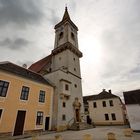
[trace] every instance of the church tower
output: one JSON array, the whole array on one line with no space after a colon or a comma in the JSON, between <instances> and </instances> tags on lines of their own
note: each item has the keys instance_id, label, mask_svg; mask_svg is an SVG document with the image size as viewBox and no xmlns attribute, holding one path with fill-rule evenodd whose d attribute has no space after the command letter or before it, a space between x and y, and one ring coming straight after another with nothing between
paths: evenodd
<instances>
[{"instance_id":1,"label":"church tower","mask_svg":"<svg viewBox=\"0 0 140 140\"><path fill-rule=\"evenodd\" d=\"M82 57L82 53L80 51L78 47L78 39L77 35L78 29L76 25L71 20L66 6L65 11L62 20L57 24L56 24L54 28L55 30L55 38L54 49L53 49L51 54L45 58L33 64L30 68L32 70L37 68L37 66L42 66L35 72L38 72L43 75L46 79L48 79L55 85L54 90L53 106L52 115L52 127L58 129L58 130L67 129L67 126L71 126L74 121L75 116L74 103L75 99L78 99L81 105L80 106L80 118L84 113L83 106L82 89L81 80L80 63L79 59Z\"/></svg>"}]
</instances>

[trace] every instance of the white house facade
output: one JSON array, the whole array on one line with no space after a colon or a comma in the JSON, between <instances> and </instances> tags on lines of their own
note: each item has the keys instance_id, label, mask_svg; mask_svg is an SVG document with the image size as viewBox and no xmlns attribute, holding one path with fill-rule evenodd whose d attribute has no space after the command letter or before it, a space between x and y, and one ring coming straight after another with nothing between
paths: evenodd
<instances>
[{"instance_id":1,"label":"white house facade","mask_svg":"<svg viewBox=\"0 0 140 140\"><path fill-rule=\"evenodd\" d=\"M130 125L130 126L133 130L134 131L139 131L140 133L140 89L136 90L134 90L125 92L123 93L124 95L125 105L126 103L126 108L127 112Z\"/></svg>"},{"instance_id":2,"label":"white house facade","mask_svg":"<svg viewBox=\"0 0 140 140\"><path fill-rule=\"evenodd\" d=\"M117 96L111 93L111 90L108 92L104 90L102 92L96 95L91 96L90 99L88 99L87 103L88 101L89 110L88 108L90 118L91 118L95 125L120 125L124 124L124 112L122 108L122 104L121 99Z\"/></svg>"}]
</instances>

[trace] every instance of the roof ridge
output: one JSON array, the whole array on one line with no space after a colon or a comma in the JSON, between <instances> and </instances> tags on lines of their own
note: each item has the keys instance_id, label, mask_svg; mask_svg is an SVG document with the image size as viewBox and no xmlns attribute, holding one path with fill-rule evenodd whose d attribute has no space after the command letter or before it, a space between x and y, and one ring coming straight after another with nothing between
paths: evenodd
<instances>
[{"instance_id":1,"label":"roof ridge","mask_svg":"<svg viewBox=\"0 0 140 140\"><path fill-rule=\"evenodd\" d=\"M12 63L10 61L1 61L0 64Z\"/></svg>"},{"instance_id":2,"label":"roof ridge","mask_svg":"<svg viewBox=\"0 0 140 140\"><path fill-rule=\"evenodd\" d=\"M53 54L51 54L47 56L42 58L42 59L39 60L32 64L31 66L45 59L46 58L51 56Z\"/></svg>"},{"instance_id":3,"label":"roof ridge","mask_svg":"<svg viewBox=\"0 0 140 140\"><path fill-rule=\"evenodd\" d=\"M41 74L37 73L36 72L29 69L28 69L16 64L9 61L6 62L8 63L2 63L4 64L8 64L9 63L23 69L27 71L29 71L38 75L42 76L44 78ZM0 61L0 63L1 63L1 62Z\"/></svg>"},{"instance_id":4,"label":"roof ridge","mask_svg":"<svg viewBox=\"0 0 140 140\"><path fill-rule=\"evenodd\" d=\"M38 73L41 69L45 67L46 63L48 63L48 60L51 61L50 58L51 60L52 54L51 54L47 56L34 63L31 65L29 66L31 67L27 68ZM38 66L38 69L37 66L39 64L41 64L41 66Z\"/></svg>"},{"instance_id":5,"label":"roof ridge","mask_svg":"<svg viewBox=\"0 0 140 140\"><path fill-rule=\"evenodd\" d=\"M34 76L37 75L35 76L40 76L40 78L43 78L41 79L46 81L44 82L47 83L52 86L52 84L40 74L33 71L25 68L16 64L15 64L11 62L7 62L7 63L0 64L1 66L2 68L2 66L6 67L7 66L8 68L8 64L10 64L9 67L11 67L8 69L5 69L5 68L1 70L6 70L6 71L14 73L14 74L26 77L24 74L23 72L23 74L19 74L19 72L17 73L18 72L11 70L13 69L9 69L12 68L12 67L19 68L17 69L21 70L21 72L27 71L26 72L26 73L31 74L32 74L32 76L30 76L31 79L34 79L32 78L31 77L34 75ZM36 81L37 80L41 81L38 79L34 80ZM44 83L43 81L42 82Z\"/></svg>"}]
</instances>

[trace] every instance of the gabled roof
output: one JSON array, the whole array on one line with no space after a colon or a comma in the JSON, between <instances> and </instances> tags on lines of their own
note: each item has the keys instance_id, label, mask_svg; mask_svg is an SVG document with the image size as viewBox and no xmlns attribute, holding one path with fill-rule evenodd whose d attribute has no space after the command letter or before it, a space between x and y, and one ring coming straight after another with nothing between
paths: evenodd
<instances>
[{"instance_id":1,"label":"gabled roof","mask_svg":"<svg viewBox=\"0 0 140 140\"><path fill-rule=\"evenodd\" d=\"M38 73L49 63L51 63L51 61L52 55L48 55L48 56L32 64L28 69L34 71Z\"/></svg>"},{"instance_id":2,"label":"gabled roof","mask_svg":"<svg viewBox=\"0 0 140 140\"><path fill-rule=\"evenodd\" d=\"M125 103L126 104L140 104L140 89L136 89L138 90L134 90L123 92Z\"/></svg>"},{"instance_id":3,"label":"gabled roof","mask_svg":"<svg viewBox=\"0 0 140 140\"><path fill-rule=\"evenodd\" d=\"M102 89L104 90L100 93L96 95L85 96L84 95L83 100L95 100L106 99L116 98L118 98L120 97L113 94L110 92L105 91L105 89ZM87 101L83 101L85 102Z\"/></svg>"},{"instance_id":4,"label":"gabled roof","mask_svg":"<svg viewBox=\"0 0 140 140\"><path fill-rule=\"evenodd\" d=\"M93 99L93 96L95 95L90 95L88 96L84 96L83 98L83 102L84 104L88 104L88 102L86 101Z\"/></svg>"},{"instance_id":5,"label":"gabled roof","mask_svg":"<svg viewBox=\"0 0 140 140\"><path fill-rule=\"evenodd\" d=\"M41 76L41 75L36 73L32 71L19 66L10 62L1 62L0 65L0 70L10 73L20 76L24 78L25 78L38 82L52 86L49 82L50 81L48 81Z\"/></svg>"},{"instance_id":6,"label":"gabled roof","mask_svg":"<svg viewBox=\"0 0 140 140\"><path fill-rule=\"evenodd\" d=\"M78 27L74 24L70 18L67 8L68 7L65 7L65 11L62 19L60 23L59 21L58 25L57 23L54 28L56 29L57 28L67 22L69 22L78 32Z\"/></svg>"}]
</instances>

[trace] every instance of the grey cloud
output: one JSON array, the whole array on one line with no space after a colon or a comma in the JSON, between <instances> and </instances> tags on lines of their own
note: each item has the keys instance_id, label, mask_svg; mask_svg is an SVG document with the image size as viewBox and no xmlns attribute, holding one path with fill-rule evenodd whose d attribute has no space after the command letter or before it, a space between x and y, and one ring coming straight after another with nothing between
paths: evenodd
<instances>
[{"instance_id":1,"label":"grey cloud","mask_svg":"<svg viewBox=\"0 0 140 140\"><path fill-rule=\"evenodd\" d=\"M56 10L51 8L47 7L46 11L47 9L46 13L47 11L46 15L47 14L46 18L50 23L54 25L58 23L60 20L60 19L57 15Z\"/></svg>"},{"instance_id":2,"label":"grey cloud","mask_svg":"<svg viewBox=\"0 0 140 140\"><path fill-rule=\"evenodd\" d=\"M12 49L17 50L19 50L25 48L30 42L31 44L31 42L27 40L22 38L18 38L14 40L13 40L9 38L5 38L4 40L0 41L0 46L1 48L4 47L14 50Z\"/></svg>"},{"instance_id":3,"label":"grey cloud","mask_svg":"<svg viewBox=\"0 0 140 140\"><path fill-rule=\"evenodd\" d=\"M76 5L77 7L75 0L72 0L71 3L72 11L75 11L76 9Z\"/></svg>"},{"instance_id":4,"label":"grey cloud","mask_svg":"<svg viewBox=\"0 0 140 140\"><path fill-rule=\"evenodd\" d=\"M53 25L57 23L59 21L59 17L57 15L56 11L54 9L50 9L50 14L51 12L50 19L50 20Z\"/></svg>"},{"instance_id":5,"label":"grey cloud","mask_svg":"<svg viewBox=\"0 0 140 140\"><path fill-rule=\"evenodd\" d=\"M25 63L27 65L27 69L31 64L35 63L32 61L18 61L15 63L21 66L23 66Z\"/></svg>"},{"instance_id":6,"label":"grey cloud","mask_svg":"<svg viewBox=\"0 0 140 140\"><path fill-rule=\"evenodd\" d=\"M8 38L5 39L1 41L0 42L0 46L9 46L11 44L11 40Z\"/></svg>"},{"instance_id":7,"label":"grey cloud","mask_svg":"<svg viewBox=\"0 0 140 140\"><path fill-rule=\"evenodd\" d=\"M140 63L138 63L136 67L129 72L131 73L139 73L140 75Z\"/></svg>"},{"instance_id":8,"label":"grey cloud","mask_svg":"<svg viewBox=\"0 0 140 140\"><path fill-rule=\"evenodd\" d=\"M0 26L2 26L13 23L12 24L25 27L28 24L36 24L42 19L43 15L43 13L40 7L41 3L41 1L35 0L0 0Z\"/></svg>"}]
</instances>

